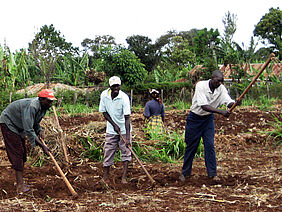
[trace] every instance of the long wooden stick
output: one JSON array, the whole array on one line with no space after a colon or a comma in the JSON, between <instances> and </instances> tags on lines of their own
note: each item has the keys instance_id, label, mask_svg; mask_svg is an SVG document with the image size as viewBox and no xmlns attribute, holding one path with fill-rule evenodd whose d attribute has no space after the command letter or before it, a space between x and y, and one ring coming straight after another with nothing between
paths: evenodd
<instances>
[{"instance_id":1,"label":"long wooden stick","mask_svg":"<svg viewBox=\"0 0 282 212\"><path fill-rule=\"evenodd\" d=\"M240 96L237 100L232 106L229 110L231 112L232 112L234 108L238 105L238 102L242 100L243 97L255 82L260 75L261 75L264 70L268 65L272 59L273 57L274 59L275 55L274 53L271 53L269 57L261 69L258 73L253 79L252 81Z\"/></svg>"},{"instance_id":2,"label":"long wooden stick","mask_svg":"<svg viewBox=\"0 0 282 212\"><path fill-rule=\"evenodd\" d=\"M69 163L69 160L66 147L65 138L65 134L64 134L62 129L59 123L58 117L56 111L55 106L52 106L53 111L55 116L56 122L60 132L61 136L61 138L63 150L64 155L67 163Z\"/></svg>"},{"instance_id":3,"label":"long wooden stick","mask_svg":"<svg viewBox=\"0 0 282 212\"><path fill-rule=\"evenodd\" d=\"M78 195L72 186L69 182L65 175L56 161L54 157L51 152L48 151L48 154L52 160L55 165L57 170L61 176L63 180L67 186L69 190L73 196L77 197ZM43 140L42 138L41 140L44 145L46 145L44 141Z\"/></svg>"},{"instance_id":4,"label":"long wooden stick","mask_svg":"<svg viewBox=\"0 0 282 212\"><path fill-rule=\"evenodd\" d=\"M151 176L143 165L142 163L137 156L130 145L127 146L127 147L131 152L133 154L137 161L140 165L141 167L144 171L152 183L154 184L156 183L155 181ZM119 134L124 142L126 143L125 139L124 138L120 132Z\"/></svg>"}]
</instances>

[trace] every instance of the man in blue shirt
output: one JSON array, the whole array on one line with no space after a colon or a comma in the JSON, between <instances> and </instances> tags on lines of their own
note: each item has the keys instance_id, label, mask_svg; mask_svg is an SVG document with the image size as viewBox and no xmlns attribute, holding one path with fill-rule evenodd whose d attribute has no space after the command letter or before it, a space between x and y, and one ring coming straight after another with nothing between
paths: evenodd
<instances>
[{"instance_id":1,"label":"man in blue shirt","mask_svg":"<svg viewBox=\"0 0 282 212\"><path fill-rule=\"evenodd\" d=\"M127 147L127 145L131 145L131 137L130 114L131 114L129 98L127 94L120 90L121 82L120 77L114 76L109 79L110 88L102 92L100 100L99 108L99 112L102 112L104 117L107 121L106 134L106 140L104 150L104 159L103 163L104 171L104 180L109 180L110 167L114 162L114 157L118 146L120 147L123 165L122 183L127 183L126 175L127 177L128 164L132 159L130 150ZM121 133L126 141L124 142L120 136Z\"/></svg>"},{"instance_id":2,"label":"man in blue shirt","mask_svg":"<svg viewBox=\"0 0 282 212\"><path fill-rule=\"evenodd\" d=\"M54 100L56 99L52 91L48 89L43 89L38 95L39 98L30 98L22 99L12 102L2 113L0 119L0 123L2 134L3 136L7 154L10 161L15 172L17 184L17 189L18 193L26 192L29 190L29 186L24 184L23 180L23 176L24 164L26 161L26 154L27 156L25 141L24 136L27 136L32 148L38 145L43 149L44 153L48 154L48 148L38 139L43 137L42 129L40 123L46 112L51 106Z\"/></svg>"}]
</instances>

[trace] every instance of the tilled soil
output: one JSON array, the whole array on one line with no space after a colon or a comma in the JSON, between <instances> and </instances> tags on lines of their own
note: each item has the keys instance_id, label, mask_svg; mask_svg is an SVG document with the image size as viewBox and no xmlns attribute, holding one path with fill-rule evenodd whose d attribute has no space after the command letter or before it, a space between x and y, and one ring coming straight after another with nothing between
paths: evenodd
<instances>
[{"instance_id":1,"label":"tilled soil","mask_svg":"<svg viewBox=\"0 0 282 212\"><path fill-rule=\"evenodd\" d=\"M17 194L14 183L14 172L10 167L4 148L0 150L1 161L0 166L0 211L111 211L236 211L277 211L282 210L281 161L281 146L274 146L273 143L278 141L259 132L272 129L271 123L277 116L281 122L280 104L275 109L266 112L253 107L244 107L236 109L228 119L215 115L216 130L215 145L216 147L219 181L214 181L207 178L206 173L204 158L194 158L192 176L183 183L179 179L182 162L174 163L142 163L157 183L153 186L135 159L129 166L129 183L125 185L121 184L122 164L118 161L111 169L111 180L107 182L102 181L103 171L101 163L83 159L70 153L71 165L60 164L69 181L78 194L78 198L73 198L51 161L41 168L32 167L28 162L25 167L25 180L31 187L31 191L24 194ZM78 130L91 122L100 126L95 133L103 139L104 133L104 120L100 113L86 114L73 117L65 116L60 118L60 123L63 130L69 136L73 134ZM167 128L183 133L188 111L175 110L166 112L166 122ZM142 128L143 124L142 111L131 114L133 127L134 140L145 140Z\"/></svg>"}]
</instances>

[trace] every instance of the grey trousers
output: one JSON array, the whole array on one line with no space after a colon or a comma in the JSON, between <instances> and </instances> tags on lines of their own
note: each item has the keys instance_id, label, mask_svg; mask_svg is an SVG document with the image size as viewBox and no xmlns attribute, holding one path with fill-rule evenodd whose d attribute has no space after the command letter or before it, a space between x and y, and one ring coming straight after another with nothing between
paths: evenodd
<instances>
[{"instance_id":1,"label":"grey trousers","mask_svg":"<svg viewBox=\"0 0 282 212\"><path fill-rule=\"evenodd\" d=\"M121 151L121 158L122 162L127 161L131 161L132 159L130 150L127 148L124 142L120 136L118 135L110 134L106 133L106 140L104 148L104 157L103 166L106 167L113 165L114 161L114 157L118 146ZM130 144L132 144L132 137L130 133ZM123 137L126 138L126 136L124 133Z\"/></svg>"}]
</instances>

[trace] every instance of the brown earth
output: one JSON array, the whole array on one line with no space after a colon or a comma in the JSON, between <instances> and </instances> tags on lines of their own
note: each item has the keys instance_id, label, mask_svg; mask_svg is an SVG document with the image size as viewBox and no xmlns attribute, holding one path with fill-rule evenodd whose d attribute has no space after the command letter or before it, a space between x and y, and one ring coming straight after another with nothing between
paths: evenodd
<instances>
[{"instance_id":1,"label":"brown earth","mask_svg":"<svg viewBox=\"0 0 282 212\"><path fill-rule=\"evenodd\" d=\"M277 116L281 122L281 104L270 111L261 111L254 107L247 107L237 108L227 120L217 114L215 119L216 127L216 133L215 142L217 154L218 172L221 181L216 182L207 179L204 158L195 158L193 165L193 175L184 184L178 180L182 162L174 163L143 163L148 171L156 181L156 186L152 185L135 159L129 169L129 182L126 186L121 184L122 165L119 161L111 169L111 181L107 184L102 181L103 172L101 163L83 159L79 155L79 151L73 140L69 139L68 143L71 165L67 166L60 162L62 168L73 187L79 195L77 199L73 198L51 162L41 168L31 167L30 163L26 163L25 174L25 181L31 185L31 191L22 195L17 195L14 183L14 171L10 168L3 146L0 152L0 211L136 211L268 211L282 211L281 160L281 146L274 146L273 143L278 141L258 131L272 130L271 123ZM105 123L100 113L87 114L89 115L65 116L60 117L60 124L68 138L74 135L90 137L103 140L104 138ZM183 133L188 111L175 110L166 112L167 128ZM132 114L134 141L146 142L142 128L143 124L142 111ZM51 126L52 122L45 122L46 126ZM47 121L53 117L46 117ZM94 131L86 130L94 128Z\"/></svg>"}]
</instances>

